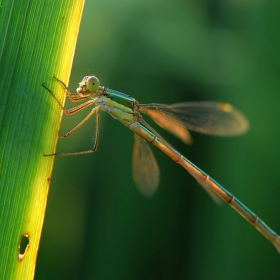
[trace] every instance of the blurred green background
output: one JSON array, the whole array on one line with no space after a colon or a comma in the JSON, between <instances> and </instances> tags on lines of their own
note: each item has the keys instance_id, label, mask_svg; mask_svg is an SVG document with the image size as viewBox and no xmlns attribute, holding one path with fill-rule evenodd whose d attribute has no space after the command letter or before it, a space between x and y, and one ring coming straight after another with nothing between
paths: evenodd
<instances>
[{"instance_id":1,"label":"blurred green background","mask_svg":"<svg viewBox=\"0 0 280 280\"><path fill-rule=\"evenodd\" d=\"M280 117L280 31L279 2L270 0L174 0L88 0L86 3L69 87L73 93L84 75L97 75L104 86L129 94L142 103L172 103L197 100L219 100L230 102L245 113L252 125L249 133L239 138L217 138L192 133L194 144L188 146L154 126L176 148L236 196L277 232L280 233L280 175L279 147L280 131L279 123ZM141 196L134 184L131 170L133 139L132 132L106 114L102 112L99 148L95 154L67 157L56 157L35 279L248 279L280 279L280 256L272 245L248 223L227 205L217 206L186 171L166 156L153 148L161 170L161 180L160 189L153 198L147 199ZM58 151L75 151L90 147L93 130L89 124L68 139L59 140ZM81 116L63 118L62 133L77 124Z\"/></svg>"}]
</instances>

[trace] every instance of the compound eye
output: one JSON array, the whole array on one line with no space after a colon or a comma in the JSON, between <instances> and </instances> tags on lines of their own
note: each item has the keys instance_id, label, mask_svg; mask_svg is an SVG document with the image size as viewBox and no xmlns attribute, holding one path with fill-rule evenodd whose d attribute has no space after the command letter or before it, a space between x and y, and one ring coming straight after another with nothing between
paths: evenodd
<instances>
[{"instance_id":1,"label":"compound eye","mask_svg":"<svg viewBox=\"0 0 280 280\"><path fill-rule=\"evenodd\" d=\"M86 82L86 87L89 92L94 92L98 90L100 86L100 82L98 78L94 76L90 76L90 78L89 76Z\"/></svg>"}]
</instances>

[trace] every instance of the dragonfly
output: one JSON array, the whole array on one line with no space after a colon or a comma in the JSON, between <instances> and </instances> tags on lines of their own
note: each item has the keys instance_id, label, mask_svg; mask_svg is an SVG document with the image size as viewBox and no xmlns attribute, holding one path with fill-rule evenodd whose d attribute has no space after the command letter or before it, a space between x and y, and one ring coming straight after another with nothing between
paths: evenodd
<instances>
[{"instance_id":1,"label":"dragonfly","mask_svg":"<svg viewBox=\"0 0 280 280\"><path fill-rule=\"evenodd\" d=\"M54 93L43 84L43 87L49 91L61 107L64 115L71 116L91 106L92 108L85 118L67 133L58 138L65 138L71 135L75 132L90 119L94 119L95 124L94 128L93 147L89 150L74 152L49 154L45 156L66 156L92 153L96 151L98 146L98 141L100 121L100 111L104 111L120 122L134 132L135 141L133 151L133 177L137 187L142 194L149 197L155 193L159 184L159 168L151 149L149 143L155 146L177 163L187 170L192 177L206 190L215 201L223 200L233 208L250 223L265 237L274 245L280 254L280 236L269 227L253 212L238 199L201 169L180 153L174 148L142 118L142 113L148 115L154 122L186 143L191 142L188 130L215 136L235 136L243 134L247 132L249 128L249 123L246 117L229 103L213 101L188 102L169 105L153 103L147 104L141 104L132 97L123 93L101 86L98 78L94 76L85 76L80 83L75 93L71 93L68 88L62 81L55 77L54 78L63 85L66 92L66 96L73 102L83 102L69 109L65 109L56 97Z\"/></svg>"}]
</instances>

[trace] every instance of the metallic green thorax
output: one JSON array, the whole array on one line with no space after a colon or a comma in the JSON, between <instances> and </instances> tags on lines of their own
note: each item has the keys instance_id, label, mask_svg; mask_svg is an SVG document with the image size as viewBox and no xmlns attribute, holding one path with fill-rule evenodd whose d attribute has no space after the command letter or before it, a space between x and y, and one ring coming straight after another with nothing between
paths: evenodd
<instances>
[{"instance_id":1,"label":"metallic green thorax","mask_svg":"<svg viewBox=\"0 0 280 280\"><path fill-rule=\"evenodd\" d=\"M135 102L136 100L128 95L125 94L117 91L115 91L111 89L106 88L104 92L104 95L109 98L113 101L119 104L121 104L133 110L134 108Z\"/></svg>"},{"instance_id":2,"label":"metallic green thorax","mask_svg":"<svg viewBox=\"0 0 280 280\"><path fill-rule=\"evenodd\" d=\"M120 121L125 125L129 125L131 122L135 121L135 105L137 102L135 99L125 94L109 89L105 89L104 93L103 94L103 99L104 103L102 107L106 111L112 116Z\"/></svg>"}]
</instances>

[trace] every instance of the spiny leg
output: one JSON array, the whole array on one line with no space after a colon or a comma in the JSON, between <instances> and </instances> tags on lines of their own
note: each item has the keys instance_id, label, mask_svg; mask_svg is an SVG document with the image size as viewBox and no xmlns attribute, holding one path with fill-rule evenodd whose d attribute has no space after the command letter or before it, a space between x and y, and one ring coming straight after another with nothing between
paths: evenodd
<instances>
[{"instance_id":1,"label":"spiny leg","mask_svg":"<svg viewBox=\"0 0 280 280\"><path fill-rule=\"evenodd\" d=\"M68 156L84 154L92 153L96 151L98 146L99 130L100 120L99 107L96 107L91 111L89 115L92 114L93 116L95 112L96 114L96 119L95 138L93 148L89 150L77 152L61 153L57 153L45 155L46 156L53 156L57 155L64 156ZM90 116L85 117L88 119ZM76 128L79 129L76 126L74 129ZM78 126L80 127L80 123Z\"/></svg>"},{"instance_id":2,"label":"spiny leg","mask_svg":"<svg viewBox=\"0 0 280 280\"><path fill-rule=\"evenodd\" d=\"M100 106L96 106L98 107L93 108L87 116L78 124L68 132L64 135L58 137L61 138L65 138L71 135L81 127L85 122L89 120L89 118L95 114L95 113L99 115L99 112ZM76 113L77 111L70 113L69 115ZM75 108L73 108L69 110L66 111L70 111L71 110ZM81 110L85 108L80 108L82 109L78 109ZM82 104L80 105L82 105L86 104L84 103ZM75 107L76 108L79 106ZM87 106L89 106L88 104Z\"/></svg>"},{"instance_id":3,"label":"spiny leg","mask_svg":"<svg viewBox=\"0 0 280 280\"><path fill-rule=\"evenodd\" d=\"M75 132L78 129L92 116L96 113L96 126L95 135L96 135L94 143L93 149L85 151L69 153L60 153L48 154L44 156L63 155L75 155L89 153L96 151L98 145L99 129L99 106L98 106L94 108L93 108L89 114L76 126L64 135L63 136L59 136L59 138L64 138L69 136ZM51 90L45 86L45 82L41 85L52 95L63 111L63 114L71 116L72 115L96 103L96 100L90 100L72 108L67 110L65 110L61 103L59 101ZM81 98L81 96L77 94L76 97L80 99L74 101L69 95L68 97L74 102L82 101L83 100L88 98L88 96L84 97ZM53 77L63 85L67 92L67 96L68 95L72 94L68 91L68 89L64 83L55 77Z\"/></svg>"},{"instance_id":4,"label":"spiny leg","mask_svg":"<svg viewBox=\"0 0 280 280\"><path fill-rule=\"evenodd\" d=\"M92 105L97 101L95 100L90 100L82 104L67 110L66 111L60 102L56 97L52 91L44 85L46 84L44 82L42 85L53 97L59 105L63 111L63 114L68 115L72 115L91 105ZM86 98L80 98L79 102L80 101L81 101L88 98L89 97L84 97Z\"/></svg>"},{"instance_id":5,"label":"spiny leg","mask_svg":"<svg viewBox=\"0 0 280 280\"><path fill-rule=\"evenodd\" d=\"M52 96L56 101L63 111L64 111L64 108L60 102L56 97L52 91L48 88L46 86L44 82L42 85Z\"/></svg>"},{"instance_id":6,"label":"spiny leg","mask_svg":"<svg viewBox=\"0 0 280 280\"><path fill-rule=\"evenodd\" d=\"M70 116L81 111L82 110L96 103L96 99L92 99L79 105L74 107L67 110L64 110L63 108L63 114Z\"/></svg>"},{"instance_id":7,"label":"spiny leg","mask_svg":"<svg viewBox=\"0 0 280 280\"><path fill-rule=\"evenodd\" d=\"M61 83L65 90L66 90L66 94L69 99L73 102L79 102L84 100L88 98L90 96L88 95L83 95L76 93L71 93L65 83L57 78L58 77L53 76L54 79Z\"/></svg>"}]
</instances>

